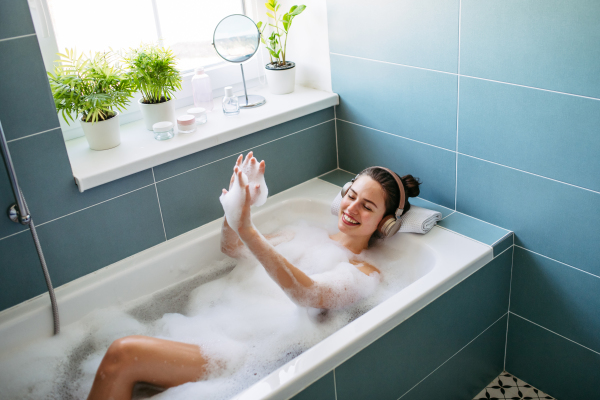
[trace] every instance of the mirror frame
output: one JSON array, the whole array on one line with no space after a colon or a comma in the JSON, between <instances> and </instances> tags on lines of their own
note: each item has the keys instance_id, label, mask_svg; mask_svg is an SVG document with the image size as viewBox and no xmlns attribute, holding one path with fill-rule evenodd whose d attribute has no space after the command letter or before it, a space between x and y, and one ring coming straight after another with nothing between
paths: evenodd
<instances>
[{"instance_id":1,"label":"mirror frame","mask_svg":"<svg viewBox=\"0 0 600 400\"><path fill-rule=\"evenodd\" d=\"M242 14L230 14L222 19L215 28L213 32L213 46L218 55L223 59L228 62L235 63L242 63L249 60L255 55L258 50L260 46L260 41L261 35L260 31L256 25L256 24L251 18L246 15ZM232 61L224 57L219 51L216 45L215 35L217 30L219 26L224 20L234 16L239 16L244 17L251 21L258 33L257 44L256 48L252 54L246 59L242 61Z\"/></svg>"}]
</instances>

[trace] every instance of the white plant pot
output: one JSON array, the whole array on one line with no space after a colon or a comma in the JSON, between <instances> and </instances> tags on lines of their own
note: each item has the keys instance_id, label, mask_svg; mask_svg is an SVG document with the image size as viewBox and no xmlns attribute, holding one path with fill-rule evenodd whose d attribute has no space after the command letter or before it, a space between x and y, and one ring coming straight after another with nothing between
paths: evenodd
<instances>
[{"instance_id":1,"label":"white plant pot","mask_svg":"<svg viewBox=\"0 0 600 400\"><path fill-rule=\"evenodd\" d=\"M172 99L168 101L162 103L152 104L148 104L142 103L141 99L137 101L139 103L146 129L151 131L154 129L152 127L154 123L165 121L171 121L175 126L176 122L174 108L173 104L174 102Z\"/></svg>"},{"instance_id":2,"label":"white plant pot","mask_svg":"<svg viewBox=\"0 0 600 400\"><path fill-rule=\"evenodd\" d=\"M265 73L268 84L269 89L272 94L280 95L285 94L291 93L294 91L295 83L295 64L292 62L288 62L294 65L290 68L284 69L271 69L265 68Z\"/></svg>"},{"instance_id":3,"label":"white plant pot","mask_svg":"<svg viewBox=\"0 0 600 400\"><path fill-rule=\"evenodd\" d=\"M105 121L98 121L94 123L90 122L86 122L80 119L81 125L86 138L89 144L90 149L97 151L111 149L121 144L120 136L119 113L117 111L115 116Z\"/></svg>"}]
</instances>

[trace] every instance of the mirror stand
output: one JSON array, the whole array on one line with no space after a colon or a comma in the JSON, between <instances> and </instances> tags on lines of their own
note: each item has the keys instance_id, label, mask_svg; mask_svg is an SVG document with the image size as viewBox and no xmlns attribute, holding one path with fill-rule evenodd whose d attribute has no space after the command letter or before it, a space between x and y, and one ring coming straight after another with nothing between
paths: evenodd
<instances>
[{"instance_id":1,"label":"mirror stand","mask_svg":"<svg viewBox=\"0 0 600 400\"><path fill-rule=\"evenodd\" d=\"M267 100L263 96L259 95L248 95L246 85L243 67L243 63L240 63L242 78L244 89L244 96L238 96L239 108L252 108L261 106L265 104Z\"/></svg>"}]
</instances>

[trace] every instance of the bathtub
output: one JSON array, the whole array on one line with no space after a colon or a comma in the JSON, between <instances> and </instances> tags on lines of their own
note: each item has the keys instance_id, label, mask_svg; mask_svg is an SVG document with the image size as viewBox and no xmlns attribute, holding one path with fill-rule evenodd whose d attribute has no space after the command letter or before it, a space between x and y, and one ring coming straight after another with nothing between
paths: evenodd
<instances>
[{"instance_id":1,"label":"bathtub","mask_svg":"<svg viewBox=\"0 0 600 400\"><path fill-rule=\"evenodd\" d=\"M399 262L411 266L419 277L413 283L234 397L236 399L286 399L296 394L325 374L351 357L492 260L492 247L436 226L427 235L409 234L397 234L386 243L398 248ZM56 289L63 329L95 309L126 303L203 273L202 266L213 264L226 257L220 252L220 230L222 221L219 219L180 236L92 273ZM253 220L259 230L291 222L299 218L322 221L328 218L335 224L335 219L329 212L330 203L340 188L319 179L313 179L269 198L265 205L253 211ZM45 294L0 312L0 355L52 335L52 319L48 295Z\"/></svg>"}]
</instances>

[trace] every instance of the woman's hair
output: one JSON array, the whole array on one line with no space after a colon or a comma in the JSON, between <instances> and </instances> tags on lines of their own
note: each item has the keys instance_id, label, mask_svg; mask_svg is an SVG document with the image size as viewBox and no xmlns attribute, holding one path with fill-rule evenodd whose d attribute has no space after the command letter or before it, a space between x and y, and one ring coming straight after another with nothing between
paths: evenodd
<instances>
[{"instance_id":1,"label":"woman's hair","mask_svg":"<svg viewBox=\"0 0 600 400\"><path fill-rule=\"evenodd\" d=\"M398 207L400 199L400 190L394 177L387 170L377 167L370 167L363 170L358 176L368 176L380 184L384 192L385 208L386 208L384 216L390 215L394 215ZM401 181L404 187L406 196L404 206L403 204L404 214L410 210L410 203L408 202L408 198L418 196L420 192L419 185L423 182L409 174L401 177ZM370 242L381 237L378 231L375 231L370 241Z\"/></svg>"}]
</instances>

